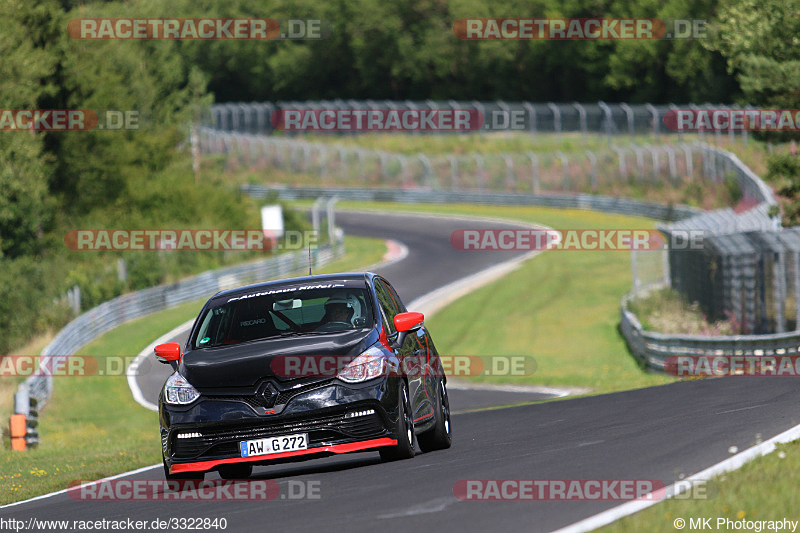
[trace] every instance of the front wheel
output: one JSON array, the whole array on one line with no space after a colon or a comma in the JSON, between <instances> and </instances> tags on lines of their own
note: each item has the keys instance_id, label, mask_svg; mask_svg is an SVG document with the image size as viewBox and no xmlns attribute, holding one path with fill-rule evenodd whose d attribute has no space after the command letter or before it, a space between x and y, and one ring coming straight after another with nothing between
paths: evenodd
<instances>
[{"instance_id":1,"label":"front wheel","mask_svg":"<svg viewBox=\"0 0 800 533\"><path fill-rule=\"evenodd\" d=\"M423 452L427 452L449 448L452 440L449 401L444 380L440 379L437 387L436 400L434 406L434 416L435 422L434 427L419 436L418 441L420 448Z\"/></svg>"},{"instance_id":2,"label":"front wheel","mask_svg":"<svg viewBox=\"0 0 800 533\"><path fill-rule=\"evenodd\" d=\"M396 429L398 444L392 447L386 447L379 449L382 461L390 461L413 458L415 454L414 445L414 441L413 420L406 382L401 380L399 388L398 397L399 414Z\"/></svg>"}]
</instances>

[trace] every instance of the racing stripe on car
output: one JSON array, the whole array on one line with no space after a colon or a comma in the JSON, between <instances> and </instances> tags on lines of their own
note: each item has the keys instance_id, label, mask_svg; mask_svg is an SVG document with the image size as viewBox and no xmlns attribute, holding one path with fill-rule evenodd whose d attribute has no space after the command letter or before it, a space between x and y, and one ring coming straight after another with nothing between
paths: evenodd
<instances>
[{"instance_id":1,"label":"racing stripe on car","mask_svg":"<svg viewBox=\"0 0 800 533\"><path fill-rule=\"evenodd\" d=\"M185 472L206 471L223 464L247 462L253 462L320 453L330 452L333 453L346 453L380 447L387 446L397 446L397 440L389 437L357 442L318 447L295 451L249 457L237 457L215 460L186 463L181 463L173 464L170 468L170 473L173 474Z\"/></svg>"}]
</instances>

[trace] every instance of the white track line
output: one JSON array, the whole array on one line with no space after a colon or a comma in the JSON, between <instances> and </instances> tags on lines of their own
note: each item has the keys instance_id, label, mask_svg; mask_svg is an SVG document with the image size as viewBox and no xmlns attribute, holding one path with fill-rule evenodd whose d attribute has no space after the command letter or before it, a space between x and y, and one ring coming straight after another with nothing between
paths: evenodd
<instances>
[{"instance_id":1,"label":"white track line","mask_svg":"<svg viewBox=\"0 0 800 533\"><path fill-rule=\"evenodd\" d=\"M776 449L776 444L794 441L800 438L800 425L797 425L765 441L682 480L678 494L688 489L691 484L686 482L707 480L724 473L736 470L748 462L772 452ZM658 503L663 500L653 501L631 501L577 522L551 533L579 533L591 531L638 512ZM666 488L665 499L673 497L676 493L676 485L674 484Z\"/></svg>"},{"instance_id":2,"label":"white track line","mask_svg":"<svg viewBox=\"0 0 800 533\"><path fill-rule=\"evenodd\" d=\"M88 486L95 485L104 482L137 474L157 468L162 468L162 463L156 464L140 468L132 471L126 472L83 484L83 485ZM4 509L52 497L58 495L67 493L70 490L74 490L74 486L67 489L63 489L58 491L38 496L29 499L11 503L1 506L0 509Z\"/></svg>"}]
</instances>

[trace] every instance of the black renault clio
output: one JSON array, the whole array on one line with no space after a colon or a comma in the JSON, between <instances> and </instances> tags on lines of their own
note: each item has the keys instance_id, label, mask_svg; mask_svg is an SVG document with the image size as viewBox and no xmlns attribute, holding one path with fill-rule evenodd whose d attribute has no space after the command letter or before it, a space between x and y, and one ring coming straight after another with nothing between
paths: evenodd
<instances>
[{"instance_id":1,"label":"black renault clio","mask_svg":"<svg viewBox=\"0 0 800 533\"><path fill-rule=\"evenodd\" d=\"M199 479L208 471L217 470L223 478L242 478L251 475L253 465L301 460L333 454L377 450L385 461L414 457L416 443L423 452L451 447L451 424L445 378L436 348L421 313L408 312L390 282L372 272L301 277L253 285L217 293L206 303L193 326L183 351L178 343L165 343L154 348L157 360L171 364L175 371L167 380L158 399L164 468L167 479Z\"/></svg>"}]
</instances>

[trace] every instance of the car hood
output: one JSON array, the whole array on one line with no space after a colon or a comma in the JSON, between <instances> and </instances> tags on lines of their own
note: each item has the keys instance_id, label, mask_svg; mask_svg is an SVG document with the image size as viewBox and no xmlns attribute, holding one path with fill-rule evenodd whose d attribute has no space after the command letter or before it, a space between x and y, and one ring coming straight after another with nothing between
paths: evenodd
<instances>
[{"instance_id":1,"label":"car hood","mask_svg":"<svg viewBox=\"0 0 800 533\"><path fill-rule=\"evenodd\" d=\"M291 381L280 372L276 374L273 362L277 358L285 356L357 356L379 340L379 336L375 330L330 333L323 335L312 335L269 339L241 344L188 351L182 359L179 371L196 389L211 389L253 387L262 379L272 377L279 381Z\"/></svg>"}]
</instances>

